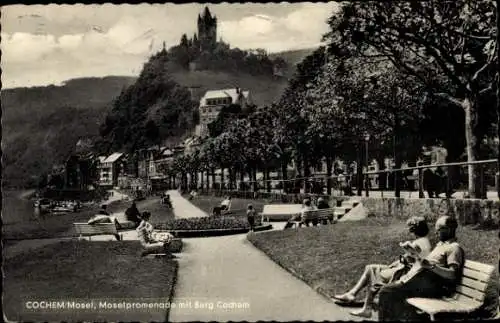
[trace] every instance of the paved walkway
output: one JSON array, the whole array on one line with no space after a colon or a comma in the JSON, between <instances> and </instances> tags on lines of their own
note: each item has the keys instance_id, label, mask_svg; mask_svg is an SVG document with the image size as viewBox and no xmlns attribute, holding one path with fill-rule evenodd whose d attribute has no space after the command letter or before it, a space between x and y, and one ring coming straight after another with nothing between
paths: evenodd
<instances>
[{"instance_id":1,"label":"paved walkway","mask_svg":"<svg viewBox=\"0 0 500 323\"><path fill-rule=\"evenodd\" d=\"M173 211L176 218L183 218L204 217L208 215L203 211L191 203L186 199L176 190L171 190L167 192L170 195L173 207Z\"/></svg>"},{"instance_id":2,"label":"paved walkway","mask_svg":"<svg viewBox=\"0 0 500 323\"><path fill-rule=\"evenodd\" d=\"M307 320L319 321L328 320L357 320L349 314L348 309L340 307L317 293L306 284L280 267L254 246L246 238L246 234L219 237L183 239L184 245L183 251L178 258L179 268L174 300L175 308L171 309L169 320L174 322L197 321L243 321L274 320L278 321ZM201 211L179 195L171 193L171 197L177 217L189 217Z\"/></svg>"}]
</instances>

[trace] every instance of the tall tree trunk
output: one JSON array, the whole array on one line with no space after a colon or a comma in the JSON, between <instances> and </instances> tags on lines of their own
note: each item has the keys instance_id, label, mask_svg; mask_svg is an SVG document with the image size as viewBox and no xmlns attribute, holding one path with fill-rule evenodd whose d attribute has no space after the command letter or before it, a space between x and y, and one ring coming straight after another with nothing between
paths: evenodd
<instances>
[{"instance_id":1,"label":"tall tree trunk","mask_svg":"<svg viewBox=\"0 0 500 323\"><path fill-rule=\"evenodd\" d=\"M497 136L498 140L497 149L497 195L500 199L500 0L496 0L496 27L497 25L496 38L497 61L496 84L496 95L497 117Z\"/></svg>"},{"instance_id":2,"label":"tall tree trunk","mask_svg":"<svg viewBox=\"0 0 500 323\"><path fill-rule=\"evenodd\" d=\"M358 142L357 155L357 161L356 165L357 170L356 171L357 175L356 182L357 194L358 196L362 196L363 182L363 153L364 149L362 148L363 146L361 141L359 144Z\"/></svg>"},{"instance_id":3,"label":"tall tree trunk","mask_svg":"<svg viewBox=\"0 0 500 323\"><path fill-rule=\"evenodd\" d=\"M265 170L266 185L266 189L269 194L271 191L271 185L270 172L269 168L266 167Z\"/></svg>"},{"instance_id":4,"label":"tall tree trunk","mask_svg":"<svg viewBox=\"0 0 500 323\"><path fill-rule=\"evenodd\" d=\"M304 193L308 193L308 179L310 175L309 162L308 158L304 156L303 161L303 166L304 182L304 186L303 184L304 189Z\"/></svg>"},{"instance_id":5,"label":"tall tree trunk","mask_svg":"<svg viewBox=\"0 0 500 323\"><path fill-rule=\"evenodd\" d=\"M400 126L399 119L397 115L395 115L395 124L393 130L393 137L394 157L395 169L401 169L402 162L401 159L401 153L399 148ZM401 187L401 180L403 177L401 171L394 171L394 181L395 197L399 198L401 194L400 195Z\"/></svg>"},{"instance_id":6,"label":"tall tree trunk","mask_svg":"<svg viewBox=\"0 0 500 323\"><path fill-rule=\"evenodd\" d=\"M287 182L288 176L287 172L288 168L288 164L286 160L282 160L281 164L282 182L283 191L286 193L288 193L288 191L289 183Z\"/></svg>"},{"instance_id":7,"label":"tall tree trunk","mask_svg":"<svg viewBox=\"0 0 500 323\"><path fill-rule=\"evenodd\" d=\"M327 195L331 195L332 187L332 180L331 178L332 174L333 162L333 158L329 157L326 157L326 164L327 176L326 180L327 188Z\"/></svg>"},{"instance_id":8,"label":"tall tree trunk","mask_svg":"<svg viewBox=\"0 0 500 323\"><path fill-rule=\"evenodd\" d=\"M253 167L252 170L252 175L253 187L253 191L256 192L258 191L257 174L257 167Z\"/></svg>"},{"instance_id":9,"label":"tall tree trunk","mask_svg":"<svg viewBox=\"0 0 500 323\"><path fill-rule=\"evenodd\" d=\"M225 177L224 179L224 169L225 171L224 167L221 167L220 180L221 178L220 189L222 190L224 186L225 182L224 184Z\"/></svg>"},{"instance_id":10,"label":"tall tree trunk","mask_svg":"<svg viewBox=\"0 0 500 323\"><path fill-rule=\"evenodd\" d=\"M215 169L213 166L211 170L212 184L212 189L215 189L216 177L215 173Z\"/></svg>"},{"instance_id":11,"label":"tall tree trunk","mask_svg":"<svg viewBox=\"0 0 500 323\"><path fill-rule=\"evenodd\" d=\"M473 162L477 161L479 144L475 132L478 125L478 112L474 100L467 98L463 102L463 108L465 112L465 127L466 147L468 162ZM469 196L472 198L481 198L481 179L478 173L478 167L475 165L468 165L468 184Z\"/></svg>"},{"instance_id":12,"label":"tall tree trunk","mask_svg":"<svg viewBox=\"0 0 500 323\"><path fill-rule=\"evenodd\" d=\"M378 189L382 191L387 189L387 173L379 173L378 176ZM382 152L377 154L376 159L377 162L379 166L379 170L381 171L386 169L385 164L385 158L383 153Z\"/></svg>"},{"instance_id":13,"label":"tall tree trunk","mask_svg":"<svg viewBox=\"0 0 500 323\"><path fill-rule=\"evenodd\" d=\"M203 170L202 170L199 175L200 177L200 185L202 191L204 187L204 177Z\"/></svg>"}]
</instances>

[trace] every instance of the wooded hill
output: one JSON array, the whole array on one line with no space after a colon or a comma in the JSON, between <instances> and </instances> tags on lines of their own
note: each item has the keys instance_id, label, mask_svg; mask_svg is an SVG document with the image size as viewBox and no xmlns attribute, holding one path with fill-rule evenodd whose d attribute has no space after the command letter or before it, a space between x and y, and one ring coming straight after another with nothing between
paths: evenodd
<instances>
[{"instance_id":1,"label":"wooded hill","mask_svg":"<svg viewBox=\"0 0 500 323\"><path fill-rule=\"evenodd\" d=\"M114 99L137 81L138 77L110 76L102 78L84 78L69 80L61 86L53 86L6 89L1 92L3 119L3 187L28 187L36 184L40 176L50 171L52 165L63 162L74 149L79 137L98 137L99 128L112 108ZM172 81L187 87L193 87L193 99L197 102L204 92L210 89L230 88L236 86L250 90L255 103L259 105L267 105L279 98L287 84L288 77L295 69L295 64L313 50L306 49L269 55L280 55L288 64L288 68L284 70L284 77L275 77L267 75L251 75L244 73L207 70L191 71L174 67L171 72ZM169 142L174 142L191 133L194 120L181 124L179 130L172 133ZM193 117L192 112L186 119Z\"/></svg>"}]
</instances>

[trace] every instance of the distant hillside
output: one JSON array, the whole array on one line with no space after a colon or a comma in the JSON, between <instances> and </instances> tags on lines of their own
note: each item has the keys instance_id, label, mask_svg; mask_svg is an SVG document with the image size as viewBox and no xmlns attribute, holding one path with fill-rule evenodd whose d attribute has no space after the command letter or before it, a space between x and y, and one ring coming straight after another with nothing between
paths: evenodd
<instances>
[{"instance_id":1,"label":"distant hillside","mask_svg":"<svg viewBox=\"0 0 500 323\"><path fill-rule=\"evenodd\" d=\"M103 78L86 78L70 80L64 86L55 86L7 89L1 91L3 136L2 135L3 163L3 186L30 186L36 182L37 176L48 171L54 163L62 162L72 150L80 137L97 135L99 126L110 107L111 101L125 88L134 82L136 78L128 77L107 77Z\"/></svg>"},{"instance_id":2,"label":"distant hillside","mask_svg":"<svg viewBox=\"0 0 500 323\"><path fill-rule=\"evenodd\" d=\"M38 175L45 173L56 163L62 162L73 149L78 139L85 136L98 136L100 126L111 109L113 100L125 89L136 82L137 77L110 76L102 78L84 78L68 80L63 86L53 86L7 89L1 91L3 135L2 141L3 157L3 185L12 186L32 186L36 181ZM178 70L172 71L172 79L185 87L193 87L193 99L197 102L206 90L228 88L237 86L251 91L254 102L258 105L268 105L279 98L287 84L288 79L294 73L296 64L314 50L306 49L269 54L273 59L280 56L289 64L282 77L259 76L242 73L203 71L192 71ZM175 141L177 137L171 137L168 141ZM185 129L187 134L193 129Z\"/></svg>"}]
</instances>

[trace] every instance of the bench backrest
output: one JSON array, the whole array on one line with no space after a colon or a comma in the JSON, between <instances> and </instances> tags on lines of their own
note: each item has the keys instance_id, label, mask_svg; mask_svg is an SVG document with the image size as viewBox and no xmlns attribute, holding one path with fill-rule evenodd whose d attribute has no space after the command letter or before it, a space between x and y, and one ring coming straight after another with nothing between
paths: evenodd
<instances>
[{"instance_id":1,"label":"bench backrest","mask_svg":"<svg viewBox=\"0 0 500 323\"><path fill-rule=\"evenodd\" d=\"M471 303L483 303L485 296L485 292L492 275L496 267L490 265L468 260L466 260L464 265L463 274L461 282L457 285L455 298L461 301Z\"/></svg>"},{"instance_id":2,"label":"bench backrest","mask_svg":"<svg viewBox=\"0 0 500 323\"><path fill-rule=\"evenodd\" d=\"M333 208L330 208L326 209L320 209L309 211L304 212L304 215L305 219L303 220L308 220L312 219L323 218L329 217L334 215L334 210Z\"/></svg>"},{"instance_id":3,"label":"bench backrest","mask_svg":"<svg viewBox=\"0 0 500 323\"><path fill-rule=\"evenodd\" d=\"M118 234L115 223L98 223L94 224L82 223L74 223L74 227L77 234L82 235L86 235L113 234Z\"/></svg>"},{"instance_id":4,"label":"bench backrest","mask_svg":"<svg viewBox=\"0 0 500 323\"><path fill-rule=\"evenodd\" d=\"M262 213L263 214L267 215L280 214L291 214L289 215L300 213L302 208L302 204L269 204L264 206Z\"/></svg>"}]
</instances>

